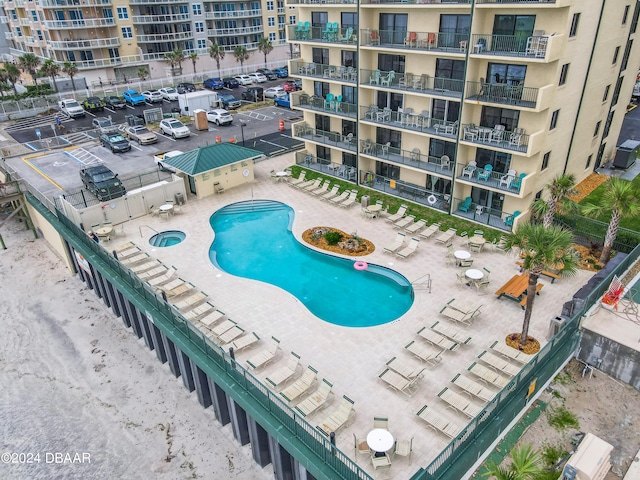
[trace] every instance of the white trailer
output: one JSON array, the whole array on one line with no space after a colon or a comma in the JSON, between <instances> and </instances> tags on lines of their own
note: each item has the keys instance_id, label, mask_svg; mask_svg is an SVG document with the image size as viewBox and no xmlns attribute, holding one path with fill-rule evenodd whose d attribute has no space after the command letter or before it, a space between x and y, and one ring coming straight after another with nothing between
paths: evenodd
<instances>
[{"instance_id":1,"label":"white trailer","mask_svg":"<svg viewBox=\"0 0 640 480\"><path fill-rule=\"evenodd\" d=\"M219 102L217 93L206 90L199 91L183 94L179 94L178 97L179 106L181 115L189 116L193 116L194 110L200 109L208 111L219 106Z\"/></svg>"}]
</instances>

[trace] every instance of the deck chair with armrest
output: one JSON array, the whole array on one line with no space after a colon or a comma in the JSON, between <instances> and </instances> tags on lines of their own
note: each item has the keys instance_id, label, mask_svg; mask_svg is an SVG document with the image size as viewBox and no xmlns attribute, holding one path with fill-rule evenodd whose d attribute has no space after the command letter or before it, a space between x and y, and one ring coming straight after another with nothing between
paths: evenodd
<instances>
[{"instance_id":1,"label":"deck chair with armrest","mask_svg":"<svg viewBox=\"0 0 640 480\"><path fill-rule=\"evenodd\" d=\"M158 264L154 268L148 269L142 272L137 273L137 275L140 280L147 281L154 278L165 274L166 270L167 272L168 268L158 261Z\"/></svg>"},{"instance_id":2,"label":"deck chair with armrest","mask_svg":"<svg viewBox=\"0 0 640 480\"><path fill-rule=\"evenodd\" d=\"M392 463L392 459L387 452L372 452L370 453L373 468L376 470L380 468L391 468Z\"/></svg>"},{"instance_id":3,"label":"deck chair with armrest","mask_svg":"<svg viewBox=\"0 0 640 480\"><path fill-rule=\"evenodd\" d=\"M458 205L458 210L462 211L463 212L467 212L471 209L472 201L471 197L466 197L463 201L463 202Z\"/></svg>"},{"instance_id":4,"label":"deck chair with armrest","mask_svg":"<svg viewBox=\"0 0 640 480\"><path fill-rule=\"evenodd\" d=\"M333 385L327 380L323 379L318 388L305 399L296 406L294 408L296 412L305 417L314 413L322 409L328 404L330 396L332 395L332 389Z\"/></svg>"},{"instance_id":5,"label":"deck chair with armrest","mask_svg":"<svg viewBox=\"0 0 640 480\"><path fill-rule=\"evenodd\" d=\"M443 354L445 350L439 347L427 346L422 343L417 342L412 340L410 343L405 346L405 349L417 357L417 358L431 366L437 365L442 359Z\"/></svg>"},{"instance_id":6,"label":"deck chair with armrest","mask_svg":"<svg viewBox=\"0 0 640 480\"><path fill-rule=\"evenodd\" d=\"M339 430L347 424L354 410L354 401L345 395L344 394L337 408L331 413L316 427L320 432L329 437L331 432L337 433Z\"/></svg>"},{"instance_id":7,"label":"deck chair with armrest","mask_svg":"<svg viewBox=\"0 0 640 480\"><path fill-rule=\"evenodd\" d=\"M300 362L300 356L292 351L290 354L286 364L268 376L265 380L267 385L276 390L280 388L281 386L295 375Z\"/></svg>"},{"instance_id":8,"label":"deck chair with armrest","mask_svg":"<svg viewBox=\"0 0 640 480\"><path fill-rule=\"evenodd\" d=\"M468 398L444 386L444 389L439 392L437 396L448 404L449 406L462 413L470 418L476 417L483 409L483 407L474 403Z\"/></svg>"},{"instance_id":9,"label":"deck chair with armrest","mask_svg":"<svg viewBox=\"0 0 640 480\"><path fill-rule=\"evenodd\" d=\"M439 321L436 321L430 328L438 333L443 335L452 340L461 344L467 345L471 342L472 338L465 332L461 331L454 327L446 324Z\"/></svg>"},{"instance_id":10,"label":"deck chair with armrest","mask_svg":"<svg viewBox=\"0 0 640 480\"><path fill-rule=\"evenodd\" d=\"M316 380L317 376L317 370L310 365L309 365L301 377L283 391L279 392L280 396L290 405L303 396L307 392L308 392Z\"/></svg>"},{"instance_id":11,"label":"deck chair with armrest","mask_svg":"<svg viewBox=\"0 0 640 480\"><path fill-rule=\"evenodd\" d=\"M449 244L452 239L455 235L457 231L457 230L453 228L449 228L446 232L441 233L438 237L434 238L437 243L441 243L446 245Z\"/></svg>"},{"instance_id":12,"label":"deck chair with armrest","mask_svg":"<svg viewBox=\"0 0 640 480\"><path fill-rule=\"evenodd\" d=\"M329 202L338 205L340 204L347 199L351 192L350 190L344 190L341 194L335 197L329 199Z\"/></svg>"},{"instance_id":13,"label":"deck chair with armrest","mask_svg":"<svg viewBox=\"0 0 640 480\"><path fill-rule=\"evenodd\" d=\"M405 259L414 254L418 247L420 241L418 238L412 237L407 247L401 249L395 254L399 257Z\"/></svg>"},{"instance_id":14,"label":"deck chair with armrest","mask_svg":"<svg viewBox=\"0 0 640 480\"><path fill-rule=\"evenodd\" d=\"M356 204L358 191L356 190L352 190L349 195L349 197L345 200L343 202L339 203L340 207L348 208L354 204Z\"/></svg>"},{"instance_id":15,"label":"deck chair with armrest","mask_svg":"<svg viewBox=\"0 0 640 480\"><path fill-rule=\"evenodd\" d=\"M403 440L397 439L395 442L393 453L394 459L396 455L401 456L409 456L409 463L411 466L412 458L412 449L413 437L411 437L410 440Z\"/></svg>"},{"instance_id":16,"label":"deck chair with armrest","mask_svg":"<svg viewBox=\"0 0 640 480\"><path fill-rule=\"evenodd\" d=\"M139 274L148 270L158 267L161 263L152 257L148 257L148 259L128 267L133 273Z\"/></svg>"},{"instance_id":17,"label":"deck chair with armrest","mask_svg":"<svg viewBox=\"0 0 640 480\"><path fill-rule=\"evenodd\" d=\"M403 204L402 204L396 213L385 218L385 221L390 223L394 223L405 216L408 206Z\"/></svg>"},{"instance_id":18,"label":"deck chair with armrest","mask_svg":"<svg viewBox=\"0 0 640 480\"><path fill-rule=\"evenodd\" d=\"M183 280L181 279L176 279L174 285L171 289L167 288L159 287L165 291L167 297L171 298L184 296L188 294L194 293L197 291L197 287L193 284L189 282L182 281L182 283L178 283L177 280Z\"/></svg>"},{"instance_id":19,"label":"deck chair with armrest","mask_svg":"<svg viewBox=\"0 0 640 480\"><path fill-rule=\"evenodd\" d=\"M225 351L229 351L230 348L233 348L234 352L236 353L251 347L255 345L260 341L260 337L254 332L251 332L233 340L225 345L223 347Z\"/></svg>"},{"instance_id":20,"label":"deck chair with armrest","mask_svg":"<svg viewBox=\"0 0 640 480\"><path fill-rule=\"evenodd\" d=\"M409 215L402 218L393 224L393 228L403 229L409 226L415 222L415 215Z\"/></svg>"},{"instance_id":21,"label":"deck chair with armrest","mask_svg":"<svg viewBox=\"0 0 640 480\"><path fill-rule=\"evenodd\" d=\"M455 438L462 430L463 426L454 421L452 421L445 417L439 412L425 404L416 414L420 418L426 422L428 426L442 433L451 438Z\"/></svg>"},{"instance_id":22,"label":"deck chair with armrest","mask_svg":"<svg viewBox=\"0 0 640 480\"><path fill-rule=\"evenodd\" d=\"M449 339L435 331L430 329L425 326L418 330L417 334L428 342L432 344L437 347L442 348L446 350L455 351L459 347L459 343L456 342Z\"/></svg>"},{"instance_id":23,"label":"deck chair with armrest","mask_svg":"<svg viewBox=\"0 0 640 480\"><path fill-rule=\"evenodd\" d=\"M311 181L311 183L306 185L302 185L298 187L300 190L310 192L316 189L320 188L320 186L323 180L322 178L316 178L315 180Z\"/></svg>"},{"instance_id":24,"label":"deck chair with armrest","mask_svg":"<svg viewBox=\"0 0 640 480\"><path fill-rule=\"evenodd\" d=\"M177 273L177 269L172 266L162 275L148 280L147 283L152 286L159 286L167 283L173 280Z\"/></svg>"},{"instance_id":25,"label":"deck chair with armrest","mask_svg":"<svg viewBox=\"0 0 640 480\"><path fill-rule=\"evenodd\" d=\"M307 187L314 185L317 180L321 181L320 177L315 179L307 180L301 183L293 185L297 188L300 189L304 189ZM318 182L316 186L319 186L320 182Z\"/></svg>"},{"instance_id":26,"label":"deck chair with armrest","mask_svg":"<svg viewBox=\"0 0 640 480\"><path fill-rule=\"evenodd\" d=\"M389 368L385 368L378 376L379 379L385 382L386 386L394 390L402 393L408 396L412 396L417 389L417 382L420 377L415 377L412 379L408 379Z\"/></svg>"},{"instance_id":27,"label":"deck chair with armrest","mask_svg":"<svg viewBox=\"0 0 640 480\"><path fill-rule=\"evenodd\" d=\"M219 336L215 339L216 344L223 346L231 342L245 334L245 330L237 325L236 325Z\"/></svg>"},{"instance_id":28,"label":"deck chair with armrest","mask_svg":"<svg viewBox=\"0 0 640 480\"><path fill-rule=\"evenodd\" d=\"M272 336L272 341L263 349L257 352L250 358L246 362L251 369L257 370L265 366L275 358L277 354L280 349L280 341L276 338Z\"/></svg>"},{"instance_id":29,"label":"deck chair with armrest","mask_svg":"<svg viewBox=\"0 0 640 480\"><path fill-rule=\"evenodd\" d=\"M217 338L224 334L228 331L239 325L233 320L229 319L225 319L224 321L218 324L213 328L211 330L213 336Z\"/></svg>"},{"instance_id":30,"label":"deck chair with armrest","mask_svg":"<svg viewBox=\"0 0 640 480\"><path fill-rule=\"evenodd\" d=\"M204 316L210 313L215 310L215 306L211 302L206 302L201 304L186 312L182 313L185 318L191 321L195 321ZM204 326L210 327L211 323L207 324Z\"/></svg>"},{"instance_id":31,"label":"deck chair with armrest","mask_svg":"<svg viewBox=\"0 0 640 480\"><path fill-rule=\"evenodd\" d=\"M172 302L173 306L177 309L181 311L187 311L193 308L199 304L205 302L208 297L205 293L200 291L188 296L188 297Z\"/></svg>"},{"instance_id":32,"label":"deck chair with armrest","mask_svg":"<svg viewBox=\"0 0 640 480\"><path fill-rule=\"evenodd\" d=\"M440 314L456 322L469 326L473 323L473 321L480 313L480 307L473 311L469 312L463 312L448 304L440 310Z\"/></svg>"},{"instance_id":33,"label":"deck chair with armrest","mask_svg":"<svg viewBox=\"0 0 640 480\"><path fill-rule=\"evenodd\" d=\"M525 353L521 351L511 347L499 341L495 341L490 347L494 351L510 359L522 364L526 364L531 360L532 356Z\"/></svg>"},{"instance_id":34,"label":"deck chair with armrest","mask_svg":"<svg viewBox=\"0 0 640 480\"><path fill-rule=\"evenodd\" d=\"M127 242L125 243L120 245L114 248L113 250L117 252L119 256L122 252L123 252L132 248L135 248L139 250L139 246L138 248L133 242Z\"/></svg>"},{"instance_id":35,"label":"deck chair with armrest","mask_svg":"<svg viewBox=\"0 0 640 480\"><path fill-rule=\"evenodd\" d=\"M138 252L132 255L124 257L118 257L119 262L129 267L146 260L151 260L152 258L145 252L143 252L138 249Z\"/></svg>"},{"instance_id":36,"label":"deck chair with armrest","mask_svg":"<svg viewBox=\"0 0 640 480\"><path fill-rule=\"evenodd\" d=\"M305 180L306 175L306 171L302 170L300 173L298 178L293 178L287 183L292 186L296 186L304 182Z\"/></svg>"},{"instance_id":37,"label":"deck chair with armrest","mask_svg":"<svg viewBox=\"0 0 640 480\"><path fill-rule=\"evenodd\" d=\"M339 186L340 185L334 185L330 191L320 196L321 201L331 200L330 199L338 196Z\"/></svg>"},{"instance_id":38,"label":"deck chair with armrest","mask_svg":"<svg viewBox=\"0 0 640 480\"><path fill-rule=\"evenodd\" d=\"M405 234L401 232L398 232L395 238L393 243L386 247L383 247L383 252L392 254L396 253L399 249L401 249L404 244L405 238Z\"/></svg>"},{"instance_id":39,"label":"deck chair with armrest","mask_svg":"<svg viewBox=\"0 0 640 480\"><path fill-rule=\"evenodd\" d=\"M450 381L464 392L483 401L485 404L492 400L496 395L496 393L471 379L459 373Z\"/></svg>"},{"instance_id":40,"label":"deck chair with armrest","mask_svg":"<svg viewBox=\"0 0 640 480\"><path fill-rule=\"evenodd\" d=\"M505 387L508 383L509 379L490 369L476 362L474 362L466 369L470 372L485 382L493 385L501 389Z\"/></svg>"},{"instance_id":41,"label":"deck chair with armrest","mask_svg":"<svg viewBox=\"0 0 640 480\"><path fill-rule=\"evenodd\" d=\"M404 228L407 232L413 235L415 235L426 227L426 220L422 219L421 219L416 222Z\"/></svg>"},{"instance_id":42,"label":"deck chair with armrest","mask_svg":"<svg viewBox=\"0 0 640 480\"><path fill-rule=\"evenodd\" d=\"M431 225L426 229L419 233L418 234L419 237L427 239L431 238L435 233L440 231L440 223L435 223Z\"/></svg>"},{"instance_id":43,"label":"deck chair with armrest","mask_svg":"<svg viewBox=\"0 0 640 480\"><path fill-rule=\"evenodd\" d=\"M520 372L521 368L518 366L511 364L509 361L490 352L485 350L479 354L477 358L481 360L485 363L490 367L503 373L511 377L515 376Z\"/></svg>"},{"instance_id":44,"label":"deck chair with armrest","mask_svg":"<svg viewBox=\"0 0 640 480\"><path fill-rule=\"evenodd\" d=\"M330 180L325 180L325 181L318 189L310 190L310 193L315 196L321 195L327 192L328 189L330 184Z\"/></svg>"},{"instance_id":45,"label":"deck chair with armrest","mask_svg":"<svg viewBox=\"0 0 640 480\"><path fill-rule=\"evenodd\" d=\"M401 360L394 356L389 361L385 363L386 367L390 368L404 377L408 379L412 379L423 375L424 369L423 367L415 367Z\"/></svg>"}]
</instances>

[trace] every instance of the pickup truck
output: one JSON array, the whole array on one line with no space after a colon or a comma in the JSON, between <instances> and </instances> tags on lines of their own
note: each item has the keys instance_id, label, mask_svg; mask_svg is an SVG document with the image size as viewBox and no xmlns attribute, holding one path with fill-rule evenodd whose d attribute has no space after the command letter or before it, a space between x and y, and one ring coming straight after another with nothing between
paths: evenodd
<instances>
[{"instance_id":1,"label":"pickup truck","mask_svg":"<svg viewBox=\"0 0 640 480\"><path fill-rule=\"evenodd\" d=\"M64 99L57 102L62 113L67 115L72 118L80 117L84 117L86 113L82 106L74 99Z\"/></svg>"},{"instance_id":2,"label":"pickup truck","mask_svg":"<svg viewBox=\"0 0 640 480\"><path fill-rule=\"evenodd\" d=\"M154 160L157 164L160 169L163 170L175 173L176 172L175 168L171 166L164 163L164 160L168 160L170 158L181 155L185 152L177 150L172 151L164 152L154 155Z\"/></svg>"}]
</instances>

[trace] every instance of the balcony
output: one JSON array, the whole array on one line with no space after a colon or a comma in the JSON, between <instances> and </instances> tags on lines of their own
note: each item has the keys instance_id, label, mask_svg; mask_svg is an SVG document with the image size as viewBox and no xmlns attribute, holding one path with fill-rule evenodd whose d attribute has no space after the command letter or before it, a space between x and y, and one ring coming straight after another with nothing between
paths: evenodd
<instances>
[{"instance_id":1,"label":"balcony","mask_svg":"<svg viewBox=\"0 0 640 480\"><path fill-rule=\"evenodd\" d=\"M93 27L106 27L115 26L115 20L112 18L96 18L94 19L70 20L63 21L57 20L49 20L42 22L44 27L50 30L60 30L77 29Z\"/></svg>"},{"instance_id":2,"label":"balcony","mask_svg":"<svg viewBox=\"0 0 640 480\"><path fill-rule=\"evenodd\" d=\"M409 167L435 174L450 179L453 174L453 170L449 159L443 162L442 157L435 157L423 154L417 148L411 151L405 150L387 145L376 143L370 140L361 140L359 150L362 155L370 156L379 160Z\"/></svg>"},{"instance_id":3,"label":"balcony","mask_svg":"<svg viewBox=\"0 0 640 480\"><path fill-rule=\"evenodd\" d=\"M356 0L324 0L322 3L323 6L331 6L344 7L347 5L353 5L355 8ZM287 0L286 4L289 5L299 5L297 6L311 5L315 7L320 3L318 0Z\"/></svg>"},{"instance_id":4,"label":"balcony","mask_svg":"<svg viewBox=\"0 0 640 480\"><path fill-rule=\"evenodd\" d=\"M108 38L91 40L78 40L52 41L48 42L51 48L58 50L80 50L98 48L103 48L116 47L120 45L120 41L119 37Z\"/></svg>"},{"instance_id":5,"label":"balcony","mask_svg":"<svg viewBox=\"0 0 640 480\"><path fill-rule=\"evenodd\" d=\"M111 6L112 4L111 0L82 0L84 1L76 0L37 0L38 5L43 8L60 8L71 7L75 8L83 6L94 6L98 7L107 6Z\"/></svg>"},{"instance_id":6,"label":"balcony","mask_svg":"<svg viewBox=\"0 0 640 480\"><path fill-rule=\"evenodd\" d=\"M9 23L9 21L8 16L0 16L0 23L5 24Z\"/></svg>"},{"instance_id":7,"label":"balcony","mask_svg":"<svg viewBox=\"0 0 640 480\"><path fill-rule=\"evenodd\" d=\"M258 26L244 27L232 28L228 28L208 29L206 34L210 37L224 36L233 35L240 35L247 34L260 33L264 31L264 25L256 25Z\"/></svg>"},{"instance_id":8,"label":"balcony","mask_svg":"<svg viewBox=\"0 0 640 480\"><path fill-rule=\"evenodd\" d=\"M465 99L473 102L490 103L531 109L537 111L541 111L549 108L553 96L554 86L550 85L540 88L525 87L521 85L511 85L503 83L467 82L467 91Z\"/></svg>"},{"instance_id":9,"label":"balcony","mask_svg":"<svg viewBox=\"0 0 640 480\"><path fill-rule=\"evenodd\" d=\"M360 32L360 45L363 47L369 47L395 49L399 49L420 52L429 52L437 54L447 53L465 55L469 39L469 34L405 31L361 29Z\"/></svg>"},{"instance_id":10,"label":"balcony","mask_svg":"<svg viewBox=\"0 0 640 480\"><path fill-rule=\"evenodd\" d=\"M524 8L537 8L546 7L551 8L566 7L571 5L571 0L476 0L476 6L483 8L513 8L521 5Z\"/></svg>"},{"instance_id":11,"label":"balcony","mask_svg":"<svg viewBox=\"0 0 640 480\"><path fill-rule=\"evenodd\" d=\"M330 99L326 99L315 95L311 96L305 93L290 93L292 107L296 107L299 109L333 115L353 119L357 118L357 105L340 101L339 99L341 96Z\"/></svg>"},{"instance_id":12,"label":"balcony","mask_svg":"<svg viewBox=\"0 0 640 480\"><path fill-rule=\"evenodd\" d=\"M130 5L131 4L162 4L183 3L188 3L188 0L134 0L129 0Z\"/></svg>"},{"instance_id":13,"label":"balcony","mask_svg":"<svg viewBox=\"0 0 640 480\"><path fill-rule=\"evenodd\" d=\"M542 35L525 37L510 35L473 34L471 41L471 55L483 57L486 56L515 57L526 60L543 62L551 62L559 59L561 51L561 41L564 35Z\"/></svg>"},{"instance_id":14,"label":"balcony","mask_svg":"<svg viewBox=\"0 0 640 480\"><path fill-rule=\"evenodd\" d=\"M29 45L34 45L36 42L34 37L32 36L26 36L26 43Z\"/></svg>"},{"instance_id":15,"label":"balcony","mask_svg":"<svg viewBox=\"0 0 640 480\"><path fill-rule=\"evenodd\" d=\"M361 81L361 85L365 85L375 87L383 87L388 89L406 91L406 92L427 94L452 98L461 99L464 86L464 81L446 78L434 77L424 74L421 75L409 73L399 73L376 70L372 70L360 69Z\"/></svg>"},{"instance_id":16,"label":"balcony","mask_svg":"<svg viewBox=\"0 0 640 480\"><path fill-rule=\"evenodd\" d=\"M288 25L287 38L291 41L305 41L317 43L332 44L340 44L346 46L350 46L355 48L357 40L356 31L351 27L339 27L337 23L329 22L325 27L314 27L310 26L309 22L302 22L295 25Z\"/></svg>"},{"instance_id":17,"label":"balcony","mask_svg":"<svg viewBox=\"0 0 640 480\"><path fill-rule=\"evenodd\" d=\"M357 153L357 139L353 136L343 135L336 132L329 132L312 128L304 122L294 125L294 137L304 140L308 140L312 142L342 149Z\"/></svg>"},{"instance_id":18,"label":"balcony","mask_svg":"<svg viewBox=\"0 0 640 480\"><path fill-rule=\"evenodd\" d=\"M23 26L28 27L30 24L30 22L28 18L20 18L19 21L20 25Z\"/></svg>"},{"instance_id":19,"label":"balcony","mask_svg":"<svg viewBox=\"0 0 640 480\"><path fill-rule=\"evenodd\" d=\"M505 221L506 218L513 215L502 210L491 208L473 203L467 211L460 210L459 207L464 201L463 199L454 198L453 203L454 207L451 213L455 215L481 224L488 225L497 229L508 232L512 230L512 226L507 225Z\"/></svg>"},{"instance_id":20,"label":"balcony","mask_svg":"<svg viewBox=\"0 0 640 480\"><path fill-rule=\"evenodd\" d=\"M373 5L377 6L381 4L384 5L399 5L403 6L412 5L419 5L420 8L431 6L436 6L442 9L442 5L455 7L456 6L468 7L471 3L471 0L361 0L361 5Z\"/></svg>"},{"instance_id":21,"label":"balcony","mask_svg":"<svg viewBox=\"0 0 640 480\"><path fill-rule=\"evenodd\" d=\"M457 139L458 127L458 122L453 122L431 118L428 111L423 111L421 114L413 113L412 109L407 108L403 111L394 111L387 108L381 109L374 104L368 107L364 106L360 108L360 120L383 126L387 128L392 128L431 135L453 140Z\"/></svg>"},{"instance_id":22,"label":"balcony","mask_svg":"<svg viewBox=\"0 0 640 480\"><path fill-rule=\"evenodd\" d=\"M456 164L456 180L490 189L497 191L509 193L519 196L521 192L526 191L527 173L516 174L512 169L508 172L496 172L492 171L488 172L474 164Z\"/></svg>"},{"instance_id":23,"label":"balcony","mask_svg":"<svg viewBox=\"0 0 640 480\"><path fill-rule=\"evenodd\" d=\"M5 33L4 31L5 39L9 40L13 39L13 35L12 32L8 31L6 31Z\"/></svg>"},{"instance_id":24,"label":"balcony","mask_svg":"<svg viewBox=\"0 0 640 480\"><path fill-rule=\"evenodd\" d=\"M336 177L341 177L350 182L356 182L357 178L357 171L355 167L337 163L333 163L329 160L313 156L312 154L298 151L295 155L296 164L308 169L316 171Z\"/></svg>"},{"instance_id":25,"label":"balcony","mask_svg":"<svg viewBox=\"0 0 640 480\"><path fill-rule=\"evenodd\" d=\"M172 41L176 41L193 38L193 32L173 32L175 33L154 34L136 35L136 41L140 43L152 43Z\"/></svg>"},{"instance_id":26,"label":"balcony","mask_svg":"<svg viewBox=\"0 0 640 480\"><path fill-rule=\"evenodd\" d=\"M25 7L25 0L15 0L16 7L23 8Z\"/></svg>"},{"instance_id":27,"label":"balcony","mask_svg":"<svg viewBox=\"0 0 640 480\"><path fill-rule=\"evenodd\" d=\"M321 78L331 80L340 80L340 83L348 82L353 83L357 83L357 70L353 67L336 66L296 61L291 61L290 68L289 70L292 74L304 77L313 78Z\"/></svg>"},{"instance_id":28,"label":"balcony","mask_svg":"<svg viewBox=\"0 0 640 480\"><path fill-rule=\"evenodd\" d=\"M251 10L244 10L222 11L205 12L205 19L219 19L242 18L251 17L262 16L262 9L253 9Z\"/></svg>"},{"instance_id":29,"label":"balcony","mask_svg":"<svg viewBox=\"0 0 640 480\"><path fill-rule=\"evenodd\" d=\"M494 128L469 124L463 124L463 133L460 139L462 143L503 150L509 153L515 152L527 156L531 156L540 151L542 145L544 132L540 131L530 135L525 133L523 129L516 129L513 131L507 131L503 128Z\"/></svg>"},{"instance_id":30,"label":"balcony","mask_svg":"<svg viewBox=\"0 0 640 480\"><path fill-rule=\"evenodd\" d=\"M137 15L132 17L133 24L152 24L167 23L184 22L190 20L190 14L186 13L181 14L159 15Z\"/></svg>"}]
</instances>

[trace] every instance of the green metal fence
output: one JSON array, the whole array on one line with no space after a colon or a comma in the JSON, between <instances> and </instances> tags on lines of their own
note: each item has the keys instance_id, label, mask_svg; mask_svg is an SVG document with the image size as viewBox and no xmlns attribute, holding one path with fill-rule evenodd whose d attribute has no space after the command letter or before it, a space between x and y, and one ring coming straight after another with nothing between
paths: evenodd
<instances>
[{"instance_id":1,"label":"green metal fence","mask_svg":"<svg viewBox=\"0 0 640 480\"><path fill-rule=\"evenodd\" d=\"M578 215L568 216L562 216L556 215L555 222L571 230L575 236L587 238L585 239L598 243L604 242L606 231L609 224L595 219ZM616 239L614 242L613 249L620 252L629 253L640 243L640 233L623 228L619 228Z\"/></svg>"}]
</instances>

